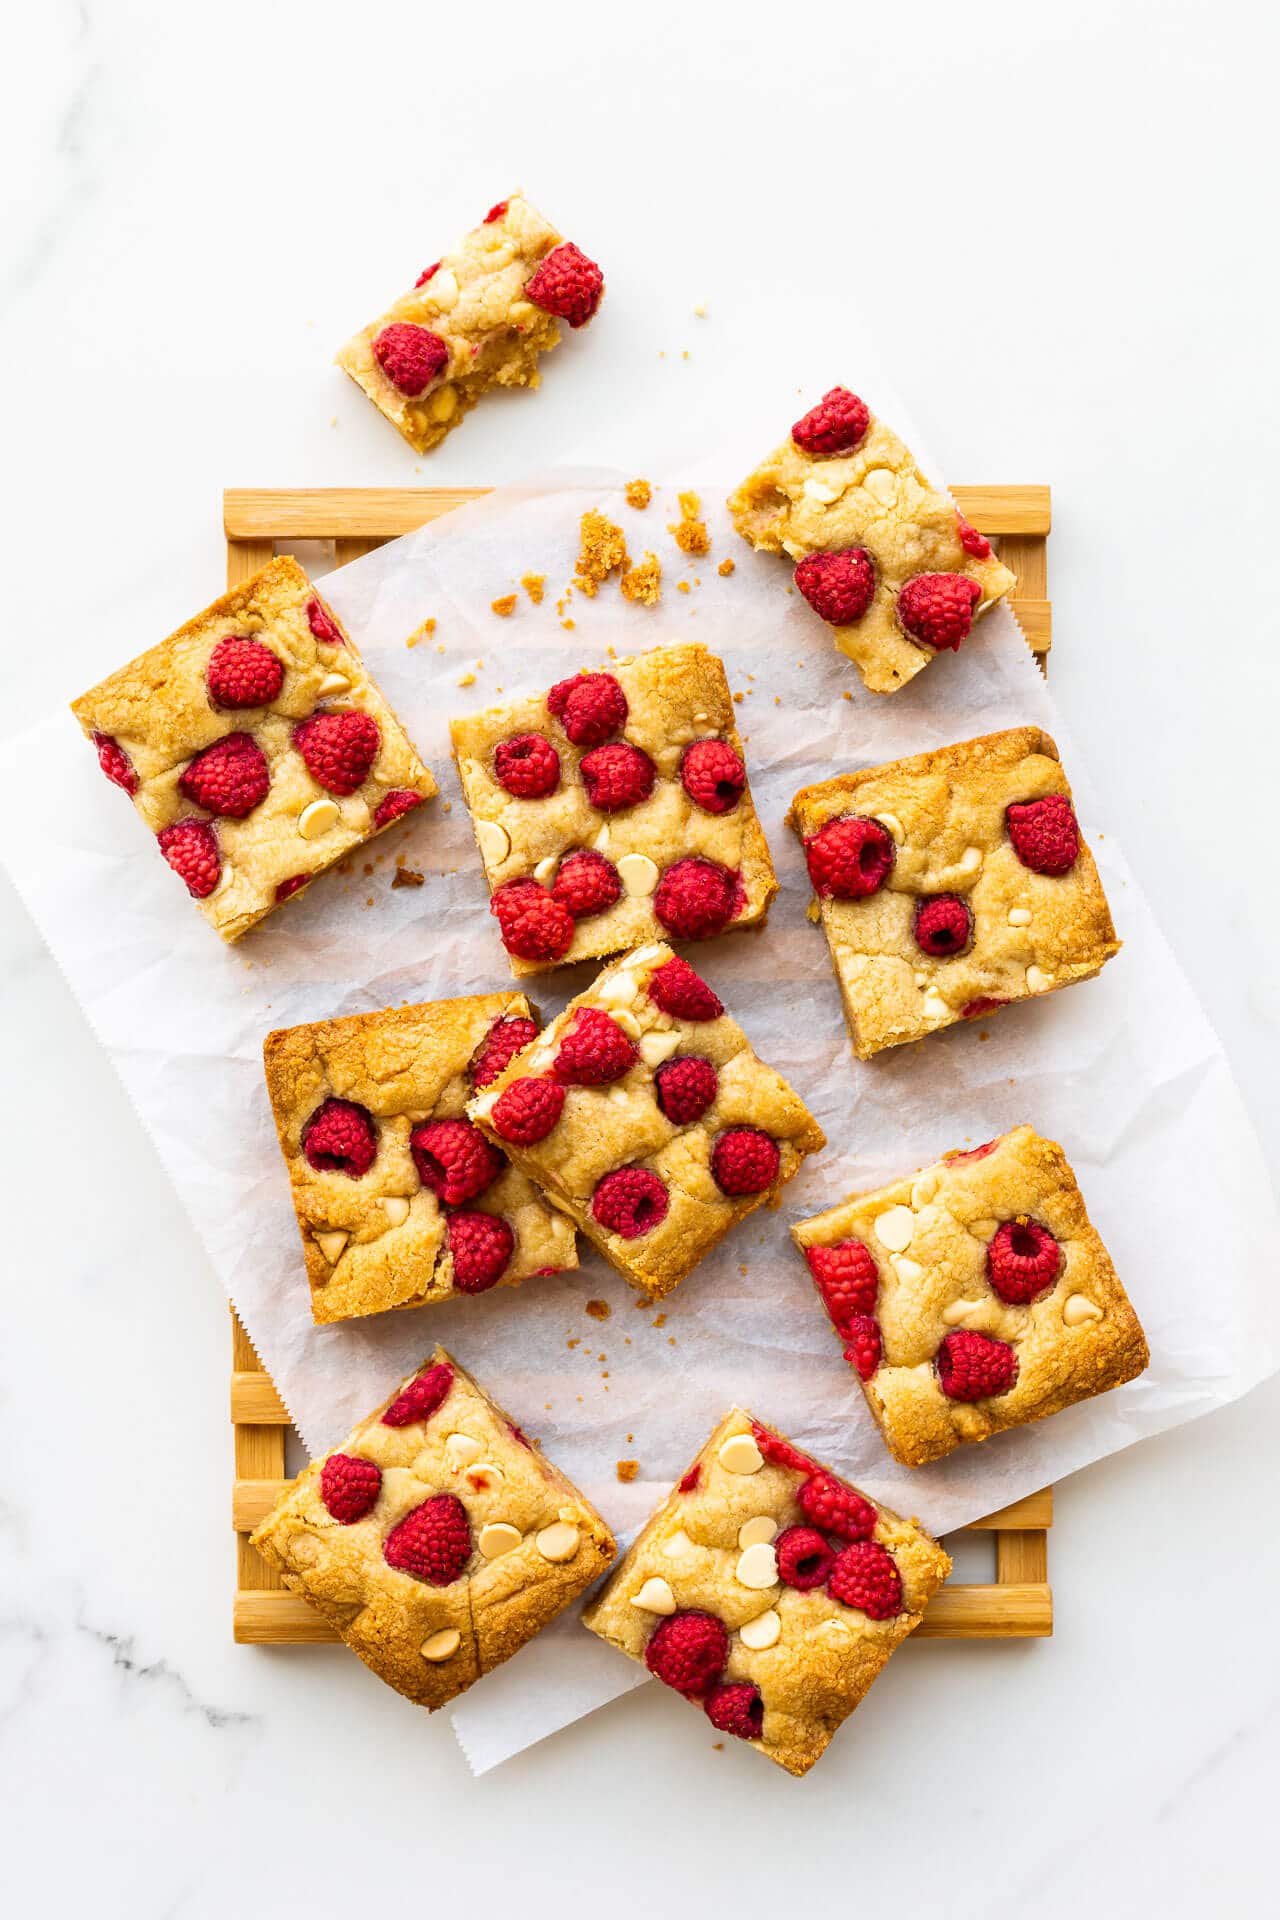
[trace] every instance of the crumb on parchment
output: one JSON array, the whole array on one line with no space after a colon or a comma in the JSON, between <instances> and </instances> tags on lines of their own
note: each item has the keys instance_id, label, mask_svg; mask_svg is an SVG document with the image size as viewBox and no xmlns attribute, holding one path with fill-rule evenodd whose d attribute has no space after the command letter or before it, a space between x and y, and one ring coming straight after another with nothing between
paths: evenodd
<instances>
[{"instance_id":1,"label":"crumb on parchment","mask_svg":"<svg viewBox=\"0 0 1280 1920\"><path fill-rule=\"evenodd\" d=\"M521 584L533 605L540 605L543 601L545 589L545 575L529 573L522 577Z\"/></svg>"},{"instance_id":2,"label":"crumb on parchment","mask_svg":"<svg viewBox=\"0 0 1280 1920\"><path fill-rule=\"evenodd\" d=\"M417 870L404 866L397 866L392 877L391 885L393 890L405 888L419 888L425 884L425 874Z\"/></svg>"},{"instance_id":3,"label":"crumb on parchment","mask_svg":"<svg viewBox=\"0 0 1280 1920\"><path fill-rule=\"evenodd\" d=\"M491 601L491 610L494 614L504 618L512 616L516 608L518 596L514 593L510 593Z\"/></svg>"},{"instance_id":4,"label":"crumb on parchment","mask_svg":"<svg viewBox=\"0 0 1280 1920\"><path fill-rule=\"evenodd\" d=\"M630 565L623 531L598 510L589 510L582 515L580 523L580 547L574 584L589 597L595 597L599 586L612 572L624 570Z\"/></svg>"},{"instance_id":5,"label":"crumb on parchment","mask_svg":"<svg viewBox=\"0 0 1280 1920\"><path fill-rule=\"evenodd\" d=\"M736 570L736 563L732 557L726 557L719 565L717 571L721 577L730 577Z\"/></svg>"},{"instance_id":6,"label":"crumb on parchment","mask_svg":"<svg viewBox=\"0 0 1280 1920\"><path fill-rule=\"evenodd\" d=\"M626 503L635 510L642 510L648 507L652 499L652 485L647 479L637 478L626 484L625 493Z\"/></svg>"},{"instance_id":7,"label":"crumb on parchment","mask_svg":"<svg viewBox=\"0 0 1280 1920\"><path fill-rule=\"evenodd\" d=\"M687 491L678 494L681 519L676 523L669 523L667 530L673 534L676 544L681 551L691 555L704 555L710 551L711 541L705 522L701 518L701 505L699 497L695 492Z\"/></svg>"},{"instance_id":8,"label":"crumb on parchment","mask_svg":"<svg viewBox=\"0 0 1280 1920\"><path fill-rule=\"evenodd\" d=\"M423 621L419 627L406 638L406 647L412 648L418 644L420 640L431 637L436 631L438 623L436 617L429 617Z\"/></svg>"},{"instance_id":9,"label":"crumb on parchment","mask_svg":"<svg viewBox=\"0 0 1280 1920\"><path fill-rule=\"evenodd\" d=\"M628 1459L616 1461L616 1473L618 1481L624 1483L631 1483L637 1478L639 1467L638 1461Z\"/></svg>"},{"instance_id":10,"label":"crumb on parchment","mask_svg":"<svg viewBox=\"0 0 1280 1920\"><path fill-rule=\"evenodd\" d=\"M587 1301L584 1310L588 1316L601 1321L609 1318L611 1314L611 1308L607 1300L594 1298Z\"/></svg>"},{"instance_id":11,"label":"crumb on parchment","mask_svg":"<svg viewBox=\"0 0 1280 1920\"><path fill-rule=\"evenodd\" d=\"M646 551L641 561L622 575L620 585L623 597L631 602L647 606L657 605L661 597L661 584L662 574L660 562L654 553Z\"/></svg>"}]
</instances>

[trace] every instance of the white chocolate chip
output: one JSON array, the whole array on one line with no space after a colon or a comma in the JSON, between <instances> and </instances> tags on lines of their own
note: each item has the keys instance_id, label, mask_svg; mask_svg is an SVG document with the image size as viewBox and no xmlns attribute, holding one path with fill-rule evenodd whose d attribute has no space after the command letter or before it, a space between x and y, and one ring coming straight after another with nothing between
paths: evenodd
<instances>
[{"instance_id":1,"label":"white chocolate chip","mask_svg":"<svg viewBox=\"0 0 1280 1920\"><path fill-rule=\"evenodd\" d=\"M327 698L347 691L350 685L349 678L340 672L329 672L323 678L317 690L318 698Z\"/></svg>"},{"instance_id":2,"label":"white chocolate chip","mask_svg":"<svg viewBox=\"0 0 1280 1920\"><path fill-rule=\"evenodd\" d=\"M906 832L902 822L896 815L890 812L883 812L874 817L885 827L892 837L897 845L902 845L906 837Z\"/></svg>"},{"instance_id":3,"label":"white chocolate chip","mask_svg":"<svg viewBox=\"0 0 1280 1920\"><path fill-rule=\"evenodd\" d=\"M896 476L889 468L876 467L868 470L864 476L861 485L883 506L891 506L896 502L898 489Z\"/></svg>"},{"instance_id":4,"label":"white chocolate chip","mask_svg":"<svg viewBox=\"0 0 1280 1920\"><path fill-rule=\"evenodd\" d=\"M1034 994L1045 991L1053 985L1053 975L1044 971L1037 966L1033 965L1027 968L1026 975L1026 984L1029 991Z\"/></svg>"},{"instance_id":5,"label":"white chocolate chip","mask_svg":"<svg viewBox=\"0 0 1280 1920\"><path fill-rule=\"evenodd\" d=\"M979 1311L981 1303L961 1299L952 1303L943 1310L942 1317L944 1324L953 1327L964 1323L971 1314Z\"/></svg>"},{"instance_id":6,"label":"white chocolate chip","mask_svg":"<svg viewBox=\"0 0 1280 1920\"><path fill-rule=\"evenodd\" d=\"M918 1175L912 1186L911 1197L912 1208L918 1210L928 1205L936 1195L941 1176L936 1168L929 1168Z\"/></svg>"},{"instance_id":7,"label":"white chocolate chip","mask_svg":"<svg viewBox=\"0 0 1280 1920\"><path fill-rule=\"evenodd\" d=\"M630 1095L627 1089L618 1085L610 1086L607 1092L607 1097L611 1103L619 1106L628 1104Z\"/></svg>"},{"instance_id":8,"label":"white chocolate chip","mask_svg":"<svg viewBox=\"0 0 1280 1920\"><path fill-rule=\"evenodd\" d=\"M779 1638L781 1630L781 1620L777 1611L771 1608L739 1628L739 1640L751 1651L763 1651L773 1646Z\"/></svg>"},{"instance_id":9,"label":"white chocolate chip","mask_svg":"<svg viewBox=\"0 0 1280 1920\"><path fill-rule=\"evenodd\" d=\"M676 1602L671 1586L665 1578L657 1576L647 1579L639 1590L629 1601L631 1606L644 1611L668 1616L676 1612Z\"/></svg>"},{"instance_id":10,"label":"white chocolate chip","mask_svg":"<svg viewBox=\"0 0 1280 1920\"><path fill-rule=\"evenodd\" d=\"M337 1263L349 1239L349 1234L345 1231L336 1230L316 1234L314 1238L326 1260L331 1266Z\"/></svg>"},{"instance_id":11,"label":"white chocolate chip","mask_svg":"<svg viewBox=\"0 0 1280 1920\"><path fill-rule=\"evenodd\" d=\"M760 1470L764 1463L762 1454L753 1436L745 1432L731 1435L723 1442L718 1450L719 1463L726 1471L736 1475L745 1476L751 1475Z\"/></svg>"},{"instance_id":12,"label":"white chocolate chip","mask_svg":"<svg viewBox=\"0 0 1280 1920\"><path fill-rule=\"evenodd\" d=\"M558 1520L537 1533L534 1539L538 1551L544 1559L556 1563L568 1562L576 1555L579 1546L580 1532L577 1526Z\"/></svg>"},{"instance_id":13,"label":"white chocolate chip","mask_svg":"<svg viewBox=\"0 0 1280 1920\"><path fill-rule=\"evenodd\" d=\"M735 1578L739 1584L753 1590L763 1590L777 1584L778 1578L776 1550L771 1543L757 1542L741 1552L735 1570Z\"/></svg>"},{"instance_id":14,"label":"white chocolate chip","mask_svg":"<svg viewBox=\"0 0 1280 1920\"><path fill-rule=\"evenodd\" d=\"M509 1523L501 1522L490 1522L482 1528L477 1542L480 1553L488 1560L494 1560L512 1551L521 1545L523 1537L519 1529Z\"/></svg>"},{"instance_id":15,"label":"white chocolate chip","mask_svg":"<svg viewBox=\"0 0 1280 1920\"><path fill-rule=\"evenodd\" d=\"M631 965L635 967L642 967L651 965L658 960L663 957L665 951L661 944L654 944L636 950L628 957Z\"/></svg>"},{"instance_id":16,"label":"white chocolate chip","mask_svg":"<svg viewBox=\"0 0 1280 1920\"><path fill-rule=\"evenodd\" d=\"M845 490L844 484L827 479L811 476L805 480L802 491L804 499L810 503L820 505L834 504Z\"/></svg>"},{"instance_id":17,"label":"white chocolate chip","mask_svg":"<svg viewBox=\"0 0 1280 1920\"><path fill-rule=\"evenodd\" d=\"M820 1624L816 1631L825 1633L834 1638L847 1639L851 1637L851 1631L847 1623L841 1620L829 1618Z\"/></svg>"},{"instance_id":18,"label":"white chocolate chip","mask_svg":"<svg viewBox=\"0 0 1280 1920\"><path fill-rule=\"evenodd\" d=\"M445 1451L451 1465L456 1472L479 1458L483 1451L482 1442L468 1434L459 1431L450 1433L445 1442Z\"/></svg>"},{"instance_id":19,"label":"white chocolate chip","mask_svg":"<svg viewBox=\"0 0 1280 1920\"><path fill-rule=\"evenodd\" d=\"M506 1475L503 1469L497 1463L486 1460L475 1460L466 1467L465 1478L474 1491L483 1491L492 1486L499 1487L505 1483Z\"/></svg>"},{"instance_id":20,"label":"white chocolate chip","mask_svg":"<svg viewBox=\"0 0 1280 1920\"><path fill-rule=\"evenodd\" d=\"M905 1284L914 1285L924 1278L926 1268L908 1257L899 1255L892 1257L892 1263L899 1278Z\"/></svg>"},{"instance_id":21,"label":"white chocolate chip","mask_svg":"<svg viewBox=\"0 0 1280 1920\"><path fill-rule=\"evenodd\" d=\"M921 990L924 990L928 984L928 975L923 971L916 971L913 976L916 987Z\"/></svg>"},{"instance_id":22,"label":"white chocolate chip","mask_svg":"<svg viewBox=\"0 0 1280 1920\"><path fill-rule=\"evenodd\" d=\"M900 1204L887 1209L874 1220L874 1229L877 1237L887 1250L898 1253L905 1251L910 1244L914 1232L915 1220L910 1208Z\"/></svg>"},{"instance_id":23,"label":"white chocolate chip","mask_svg":"<svg viewBox=\"0 0 1280 1920\"><path fill-rule=\"evenodd\" d=\"M639 985L635 974L625 969L620 969L612 975L601 980L596 986L596 996L603 1006L612 1009L630 1006L636 999Z\"/></svg>"},{"instance_id":24,"label":"white chocolate chip","mask_svg":"<svg viewBox=\"0 0 1280 1920\"><path fill-rule=\"evenodd\" d=\"M381 1203L389 1224L393 1227L402 1225L408 1217L410 1209L410 1201L404 1196L382 1196Z\"/></svg>"},{"instance_id":25,"label":"white chocolate chip","mask_svg":"<svg viewBox=\"0 0 1280 1920\"><path fill-rule=\"evenodd\" d=\"M1067 1327L1074 1327L1103 1317L1102 1310L1090 1299L1085 1295L1077 1293L1069 1296L1065 1302L1062 1311L1062 1320Z\"/></svg>"},{"instance_id":26,"label":"white chocolate chip","mask_svg":"<svg viewBox=\"0 0 1280 1920\"><path fill-rule=\"evenodd\" d=\"M476 836L481 854L487 864L497 866L505 860L511 848L510 836L500 823L481 819L476 822Z\"/></svg>"},{"instance_id":27,"label":"white chocolate chip","mask_svg":"<svg viewBox=\"0 0 1280 1920\"><path fill-rule=\"evenodd\" d=\"M805 547L800 543L783 538L781 543L784 550L793 561L798 561L805 557L806 551Z\"/></svg>"},{"instance_id":28,"label":"white chocolate chip","mask_svg":"<svg viewBox=\"0 0 1280 1920\"><path fill-rule=\"evenodd\" d=\"M433 423L442 424L451 419L457 412L459 403L456 387L446 384L431 394L426 403L426 409L428 416Z\"/></svg>"},{"instance_id":29,"label":"white chocolate chip","mask_svg":"<svg viewBox=\"0 0 1280 1920\"><path fill-rule=\"evenodd\" d=\"M675 1032L656 1030L644 1034L640 1039L639 1048L642 1059L652 1070L668 1059L677 1051L680 1044L680 1035Z\"/></svg>"},{"instance_id":30,"label":"white chocolate chip","mask_svg":"<svg viewBox=\"0 0 1280 1920\"><path fill-rule=\"evenodd\" d=\"M924 996L923 1011L926 1017L935 1021L944 1021L950 1018L951 1010L948 1004L935 987L930 987Z\"/></svg>"},{"instance_id":31,"label":"white chocolate chip","mask_svg":"<svg viewBox=\"0 0 1280 1920\"><path fill-rule=\"evenodd\" d=\"M459 296L459 289L456 277L451 269L441 267L431 278L427 285L426 297L442 312L451 311L456 304Z\"/></svg>"},{"instance_id":32,"label":"white chocolate chip","mask_svg":"<svg viewBox=\"0 0 1280 1920\"><path fill-rule=\"evenodd\" d=\"M539 883L546 885L551 882L556 873L559 863L559 856L551 855L538 862L534 869L534 877Z\"/></svg>"},{"instance_id":33,"label":"white chocolate chip","mask_svg":"<svg viewBox=\"0 0 1280 1920\"><path fill-rule=\"evenodd\" d=\"M341 820L340 810L334 801L327 797L314 800L303 809L297 820L297 831L304 840L313 841L328 833Z\"/></svg>"},{"instance_id":34,"label":"white chocolate chip","mask_svg":"<svg viewBox=\"0 0 1280 1920\"><path fill-rule=\"evenodd\" d=\"M438 1663L450 1659L459 1648L461 1636L458 1630L450 1628L441 1630L432 1635L421 1645L420 1652L422 1657L431 1662Z\"/></svg>"},{"instance_id":35,"label":"white chocolate chip","mask_svg":"<svg viewBox=\"0 0 1280 1920\"><path fill-rule=\"evenodd\" d=\"M985 1242L989 1241L997 1231L1000 1224L995 1218L987 1217L970 1221L968 1230L973 1236Z\"/></svg>"},{"instance_id":36,"label":"white chocolate chip","mask_svg":"<svg viewBox=\"0 0 1280 1920\"><path fill-rule=\"evenodd\" d=\"M610 844L610 828L607 822L599 829L592 842L595 849L604 852Z\"/></svg>"},{"instance_id":37,"label":"white chocolate chip","mask_svg":"<svg viewBox=\"0 0 1280 1920\"><path fill-rule=\"evenodd\" d=\"M1024 927L1030 924L1032 917L1031 911L1024 907L1014 907L1009 910L1007 917L1009 925L1015 927Z\"/></svg>"},{"instance_id":38,"label":"white chocolate chip","mask_svg":"<svg viewBox=\"0 0 1280 1920\"><path fill-rule=\"evenodd\" d=\"M965 873L976 872L983 864L983 853L978 847L970 846L964 850L958 863L958 871Z\"/></svg>"},{"instance_id":39,"label":"white chocolate chip","mask_svg":"<svg viewBox=\"0 0 1280 1920\"><path fill-rule=\"evenodd\" d=\"M629 853L617 861L617 871L627 895L636 898L647 897L655 892L659 878L659 870L655 862L646 855L638 853Z\"/></svg>"},{"instance_id":40,"label":"white chocolate chip","mask_svg":"<svg viewBox=\"0 0 1280 1920\"><path fill-rule=\"evenodd\" d=\"M777 1522L770 1516L762 1514L751 1517L743 1522L739 1529L737 1538L739 1549L745 1549L756 1544L768 1544L774 1540L778 1532Z\"/></svg>"},{"instance_id":41,"label":"white chocolate chip","mask_svg":"<svg viewBox=\"0 0 1280 1920\"><path fill-rule=\"evenodd\" d=\"M683 1528L678 1528L663 1545L662 1550L665 1556L674 1559L684 1559L695 1551L695 1544Z\"/></svg>"},{"instance_id":42,"label":"white chocolate chip","mask_svg":"<svg viewBox=\"0 0 1280 1920\"><path fill-rule=\"evenodd\" d=\"M641 1036L641 1029L637 1017L629 1009L623 1008L614 1011L612 1017L616 1025L632 1039L638 1042Z\"/></svg>"}]
</instances>

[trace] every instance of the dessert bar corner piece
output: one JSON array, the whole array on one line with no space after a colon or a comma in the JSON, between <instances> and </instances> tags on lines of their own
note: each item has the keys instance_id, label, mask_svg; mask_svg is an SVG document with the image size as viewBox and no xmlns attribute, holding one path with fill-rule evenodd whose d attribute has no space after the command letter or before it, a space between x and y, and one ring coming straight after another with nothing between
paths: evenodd
<instances>
[{"instance_id":1,"label":"dessert bar corner piece","mask_svg":"<svg viewBox=\"0 0 1280 1920\"><path fill-rule=\"evenodd\" d=\"M1016 577L993 555L990 542L964 519L949 496L930 483L903 442L850 391L835 387L792 427L791 434L739 487L727 503L737 531L757 550L786 553L795 564L795 586L821 619L829 623L835 645L853 660L870 692L893 693L926 667L939 651L959 648L983 613L1012 590Z\"/></svg>"},{"instance_id":2,"label":"dessert bar corner piece","mask_svg":"<svg viewBox=\"0 0 1280 1920\"><path fill-rule=\"evenodd\" d=\"M1094 859L1080 832L1068 782L1050 736L1030 726L993 734L826 781L797 793L787 819L802 841L855 1052L859 1058L1093 976L1120 949Z\"/></svg>"},{"instance_id":3,"label":"dessert bar corner piece","mask_svg":"<svg viewBox=\"0 0 1280 1920\"><path fill-rule=\"evenodd\" d=\"M924 1530L861 1494L741 1408L731 1410L584 1613L584 1624L703 1710L715 1730L746 1740L793 1775L805 1774L864 1696L898 1645L919 1624L927 1604L950 1572L950 1558Z\"/></svg>"},{"instance_id":4,"label":"dessert bar corner piece","mask_svg":"<svg viewBox=\"0 0 1280 1920\"><path fill-rule=\"evenodd\" d=\"M607 969L469 1105L472 1117L583 1231L630 1283L652 1299L667 1295L740 1220L766 1202L776 1204L781 1188L825 1141L819 1125L787 1083L756 1056L742 1030L691 966L661 943L635 950Z\"/></svg>"},{"instance_id":5,"label":"dessert bar corner piece","mask_svg":"<svg viewBox=\"0 0 1280 1920\"><path fill-rule=\"evenodd\" d=\"M350 1648L384 1681L412 1701L434 1711L516 1653L608 1567L616 1548L607 1526L569 1480L538 1452L506 1414L444 1349L438 1347L429 1361L327 1456L308 1465L252 1536L252 1543L292 1590L310 1602Z\"/></svg>"},{"instance_id":6,"label":"dessert bar corner piece","mask_svg":"<svg viewBox=\"0 0 1280 1920\"><path fill-rule=\"evenodd\" d=\"M577 1266L574 1228L464 1116L467 1098L494 1080L515 1052L535 1037L538 1028L524 995L506 992L375 1012L276 1031L264 1041L265 1073L302 1242L315 1322L324 1323L476 1293Z\"/></svg>"},{"instance_id":7,"label":"dessert bar corner piece","mask_svg":"<svg viewBox=\"0 0 1280 1920\"><path fill-rule=\"evenodd\" d=\"M1044 1417L1136 1378L1149 1362L1145 1335L1091 1219L1062 1148L1023 1125L976 1149L956 1151L891 1187L859 1194L791 1229L891 1453L906 1466L926 1465L959 1446Z\"/></svg>"},{"instance_id":8,"label":"dessert bar corner piece","mask_svg":"<svg viewBox=\"0 0 1280 1920\"><path fill-rule=\"evenodd\" d=\"M282 901L300 891L319 873L436 793L436 785L343 631L296 561L283 555L72 704L74 715L95 746L104 775L131 797L163 856L186 885L206 919L226 941L234 941Z\"/></svg>"},{"instance_id":9,"label":"dessert bar corner piece","mask_svg":"<svg viewBox=\"0 0 1280 1920\"><path fill-rule=\"evenodd\" d=\"M539 385L538 358L560 343L560 319L576 330L593 318L605 285L600 268L574 245L567 242L520 193L496 204L457 247L424 269L413 286L389 310L349 341L336 357L339 364L418 453L433 449L489 389Z\"/></svg>"},{"instance_id":10,"label":"dessert bar corner piece","mask_svg":"<svg viewBox=\"0 0 1280 1920\"><path fill-rule=\"evenodd\" d=\"M770 855L753 803L724 664L703 646L661 647L600 672L578 674L540 694L451 723L454 754L505 947L516 975L611 954L654 938L696 939L764 922L777 886Z\"/></svg>"}]
</instances>

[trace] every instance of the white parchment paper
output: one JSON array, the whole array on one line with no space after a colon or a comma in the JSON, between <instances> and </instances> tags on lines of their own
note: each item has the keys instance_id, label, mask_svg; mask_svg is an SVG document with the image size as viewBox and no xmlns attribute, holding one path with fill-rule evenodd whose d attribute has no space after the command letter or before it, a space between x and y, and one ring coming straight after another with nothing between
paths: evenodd
<instances>
[{"instance_id":1,"label":"white parchment paper","mask_svg":"<svg viewBox=\"0 0 1280 1920\"><path fill-rule=\"evenodd\" d=\"M1143 899L1009 611L994 611L957 655L945 655L891 700L870 697L771 559L753 556L731 532L719 502L769 436L758 426L699 479L715 546L708 559L685 562L672 544L673 490L640 514L624 506L621 474L570 472L494 495L333 574L324 587L442 787L442 797L229 951L208 931L64 712L0 749L0 813L24 825L4 849L5 862L121 1076L229 1294L311 1452L326 1449L439 1339L454 1350L629 1538L731 1401L746 1403L874 1493L943 1532L1146 1436L1231 1401L1276 1368L1273 1301L1280 1233L1261 1156L1217 1040ZM544 686L581 666L683 637L705 641L724 657L736 692L753 788L783 886L764 934L731 934L691 952L764 1057L799 1088L830 1140L787 1190L782 1211L754 1215L656 1312L588 1250L581 1271L453 1304L316 1329L261 1072L261 1038L273 1027L511 984L448 750L448 717ZM912 1474L890 1462L786 1235L787 1221L1025 1120L1062 1141L1152 1343L1150 1370L1126 1388ZM1042 723L1055 734L1126 946L1098 980L860 1064L852 1059L822 934L807 922L804 863L782 817L796 787L838 772L1017 723ZM643 1673L583 1632L572 1613L458 1703L453 1722L472 1766L480 1772L638 1683ZM594 602L575 595L564 628L554 600L572 574L578 516L599 505L625 527L634 557L652 547L667 573L659 609L627 606L611 583ZM500 620L489 605L531 571L547 576L547 599ZM548 1015L590 976L580 968L529 988ZM428 876L422 889L390 889L397 854ZM431 615L437 632L410 649L405 638ZM614 1463L639 1460L638 1480L620 1485Z\"/></svg>"}]
</instances>

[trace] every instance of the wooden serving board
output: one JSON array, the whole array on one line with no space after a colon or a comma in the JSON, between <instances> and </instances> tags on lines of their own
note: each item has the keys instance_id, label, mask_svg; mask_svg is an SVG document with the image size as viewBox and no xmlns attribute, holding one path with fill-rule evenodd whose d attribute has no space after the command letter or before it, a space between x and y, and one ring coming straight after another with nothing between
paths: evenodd
<instances>
[{"instance_id":1,"label":"wooden serving board","mask_svg":"<svg viewBox=\"0 0 1280 1920\"><path fill-rule=\"evenodd\" d=\"M307 1603L284 1588L279 1577L249 1545L248 1535L266 1515L285 1485L285 1436L290 1418L234 1312L230 1410L234 1434L233 1527L237 1537L237 1573L232 1629L237 1643L297 1645L331 1642L338 1637ZM333 541L336 565L343 565L483 494L487 489L229 489L224 495L228 587L238 585L270 560L278 549L302 541ZM926 1637L1017 1638L1049 1636L1054 1622L1048 1577L1048 1530L1052 1522L1052 1489L1044 1489L962 1530L994 1538L994 1582L946 1584L935 1597L917 1633ZM1046 547L1050 524L1050 490L1045 486L955 487L950 490L968 520L996 543L1001 557L1019 576L1011 604L1042 669L1051 643L1051 608L1047 593Z\"/></svg>"}]
</instances>

